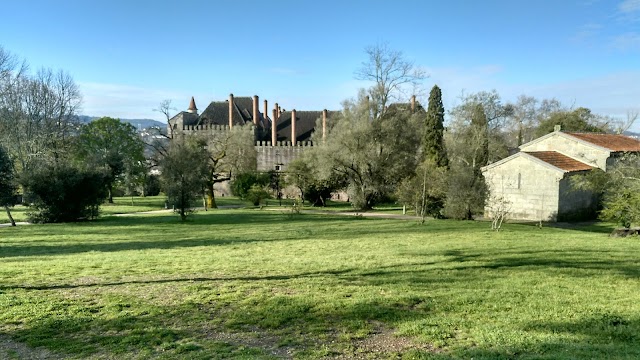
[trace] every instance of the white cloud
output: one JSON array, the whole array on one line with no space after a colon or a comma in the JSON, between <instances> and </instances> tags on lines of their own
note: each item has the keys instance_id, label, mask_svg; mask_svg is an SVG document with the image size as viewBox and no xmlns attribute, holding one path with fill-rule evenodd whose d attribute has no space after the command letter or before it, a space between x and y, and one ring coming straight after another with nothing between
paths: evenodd
<instances>
[{"instance_id":1,"label":"white cloud","mask_svg":"<svg viewBox=\"0 0 640 360\"><path fill-rule=\"evenodd\" d=\"M640 0L623 0L618 6L619 13L620 12L626 14L637 12L640 12Z\"/></svg>"},{"instance_id":2,"label":"white cloud","mask_svg":"<svg viewBox=\"0 0 640 360\"><path fill-rule=\"evenodd\" d=\"M619 35L612 38L611 45L615 49L623 51L631 51L640 50L640 33L634 32L630 32Z\"/></svg>"}]
</instances>

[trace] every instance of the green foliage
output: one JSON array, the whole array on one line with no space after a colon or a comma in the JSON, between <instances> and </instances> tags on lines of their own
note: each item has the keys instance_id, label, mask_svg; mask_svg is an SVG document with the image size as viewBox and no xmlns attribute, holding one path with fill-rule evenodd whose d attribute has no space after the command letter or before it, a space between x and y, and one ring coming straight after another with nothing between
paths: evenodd
<instances>
[{"instance_id":1,"label":"green foliage","mask_svg":"<svg viewBox=\"0 0 640 360\"><path fill-rule=\"evenodd\" d=\"M245 197L245 199L251 202L254 206L258 206L264 200L270 198L268 191L262 186L258 184L252 184Z\"/></svg>"},{"instance_id":2,"label":"green foliage","mask_svg":"<svg viewBox=\"0 0 640 360\"><path fill-rule=\"evenodd\" d=\"M151 174L150 174L145 178L144 182L143 193L144 196L156 196L160 194L161 189L159 176Z\"/></svg>"},{"instance_id":3,"label":"green foliage","mask_svg":"<svg viewBox=\"0 0 640 360\"><path fill-rule=\"evenodd\" d=\"M443 217L442 211L445 201L448 188L447 181L447 175L448 171L445 167L439 166L431 159L427 159L421 164L417 168L414 176L404 179L398 188L396 193L401 203L415 209L417 215L422 217L429 216L436 218Z\"/></svg>"},{"instance_id":4,"label":"green foliage","mask_svg":"<svg viewBox=\"0 0 640 360\"><path fill-rule=\"evenodd\" d=\"M444 143L443 135L444 129L444 108L442 102L442 94L440 88L435 84L430 92L428 108L425 121L425 134L422 143L424 157L433 161L437 166L444 167L448 167L448 159Z\"/></svg>"},{"instance_id":5,"label":"green foliage","mask_svg":"<svg viewBox=\"0 0 640 360\"><path fill-rule=\"evenodd\" d=\"M176 138L172 140L169 150L161 162L161 183L168 200L170 206L174 206L183 221L192 212L192 208L197 198L203 195L205 185L208 173L207 162L208 157L205 149L203 143L193 138L180 139Z\"/></svg>"},{"instance_id":6,"label":"green foliage","mask_svg":"<svg viewBox=\"0 0 640 360\"><path fill-rule=\"evenodd\" d=\"M254 185L263 188L271 184L271 176L267 173L248 172L244 172L239 174L231 181L230 186L232 194L242 199L246 199L250 191Z\"/></svg>"},{"instance_id":7,"label":"green foliage","mask_svg":"<svg viewBox=\"0 0 640 360\"><path fill-rule=\"evenodd\" d=\"M347 191L354 207L358 209L370 209L382 196L394 193L401 180L414 172L417 161L417 151L419 147L421 133L418 129L418 120L405 108L395 106L387 110L383 117L371 119L369 103L361 92L358 102L345 101L343 111L332 118L333 126L329 129L325 143L313 148L317 160L318 172L321 178L327 179L335 174L347 183Z\"/></svg>"},{"instance_id":8,"label":"green foliage","mask_svg":"<svg viewBox=\"0 0 640 360\"><path fill-rule=\"evenodd\" d=\"M312 165L317 161L313 152L303 153L301 158L295 160L288 164L286 175L288 184L298 187L301 193L303 199L310 202L312 206L326 206L326 200L331 197L331 193L346 185L335 172L330 173L326 178L318 174L316 167Z\"/></svg>"},{"instance_id":9,"label":"green foliage","mask_svg":"<svg viewBox=\"0 0 640 360\"><path fill-rule=\"evenodd\" d=\"M605 125L599 123L599 117L591 113L589 109L580 107L572 111L558 111L553 113L546 119L540 122L538 129L536 131L536 137L539 137L554 131L555 125L560 125L562 130L562 131L573 132L606 132L607 129Z\"/></svg>"},{"instance_id":10,"label":"green foliage","mask_svg":"<svg viewBox=\"0 0 640 360\"><path fill-rule=\"evenodd\" d=\"M144 144L131 124L121 122L120 120L108 117L103 117L83 126L75 142L77 156L83 163L106 169L108 175L106 185L109 192L109 202L112 202L112 189L114 183L127 172L139 172L145 170L136 165L144 160L143 156Z\"/></svg>"},{"instance_id":11,"label":"green foliage","mask_svg":"<svg viewBox=\"0 0 640 360\"><path fill-rule=\"evenodd\" d=\"M482 214L488 190L483 176L475 173L473 168L467 166L463 163L458 162L454 164L448 174L448 184L449 184L444 211L445 216L450 218L457 219L472 220L475 215Z\"/></svg>"},{"instance_id":12,"label":"green foliage","mask_svg":"<svg viewBox=\"0 0 640 360\"><path fill-rule=\"evenodd\" d=\"M11 207L16 205L17 182L16 181L14 171L13 164L8 154L4 148L0 145L0 207Z\"/></svg>"},{"instance_id":13,"label":"green foliage","mask_svg":"<svg viewBox=\"0 0 640 360\"><path fill-rule=\"evenodd\" d=\"M79 168L65 162L51 164L42 164L22 176L21 183L29 197L29 210L27 214L31 222L39 223L58 222L71 222L97 218L100 204L107 198L106 186L107 176L104 172L85 168Z\"/></svg>"},{"instance_id":14,"label":"green foliage","mask_svg":"<svg viewBox=\"0 0 640 360\"><path fill-rule=\"evenodd\" d=\"M489 147L488 124L487 118L483 106L480 104L475 104L471 116L471 124L468 135L473 144L474 150L472 151L471 162L474 172L476 175L480 174L480 168L487 165L489 161Z\"/></svg>"}]
</instances>

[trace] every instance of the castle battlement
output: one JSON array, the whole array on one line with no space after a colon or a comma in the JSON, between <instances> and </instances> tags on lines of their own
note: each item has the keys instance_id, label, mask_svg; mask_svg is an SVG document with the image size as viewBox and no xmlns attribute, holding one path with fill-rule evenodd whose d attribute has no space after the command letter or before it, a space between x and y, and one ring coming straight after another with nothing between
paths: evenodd
<instances>
[{"instance_id":1,"label":"castle battlement","mask_svg":"<svg viewBox=\"0 0 640 360\"><path fill-rule=\"evenodd\" d=\"M293 144L289 141L278 141L274 144L273 145L271 141L256 141L256 148L263 147L308 147L313 146L313 142L311 141L299 141L295 143L297 144Z\"/></svg>"}]
</instances>

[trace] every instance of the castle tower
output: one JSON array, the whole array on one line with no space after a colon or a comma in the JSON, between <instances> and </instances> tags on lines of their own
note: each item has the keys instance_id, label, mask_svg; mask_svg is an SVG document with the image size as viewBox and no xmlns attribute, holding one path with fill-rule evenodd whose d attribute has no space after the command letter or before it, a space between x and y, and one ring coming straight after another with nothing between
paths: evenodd
<instances>
[{"instance_id":1,"label":"castle tower","mask_svg":"<svg viewBox=\"0 0 640 360\"><path fill-rule=\"evenodd\" d=\"M196 115L198 115L198 110L195 104L195 101L193 95L192 97L187 112L192 113Z\"/></svg>"}]
</instances>

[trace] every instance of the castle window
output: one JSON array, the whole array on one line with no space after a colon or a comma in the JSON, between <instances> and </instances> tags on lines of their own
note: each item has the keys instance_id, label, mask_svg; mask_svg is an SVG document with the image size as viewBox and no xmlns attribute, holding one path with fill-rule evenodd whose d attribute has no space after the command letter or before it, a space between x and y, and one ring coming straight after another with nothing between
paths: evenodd
<instances>
[{"instance_id":1,"label":"castle window","mask_svg":"<svg viewBox=\"0 0 640 360\"><path fill-rule=\"evenodd\" d=\"M281 165L275 165L275 169L276 171L280 171L281 169Z\"/></svg>"}]
</instances>

